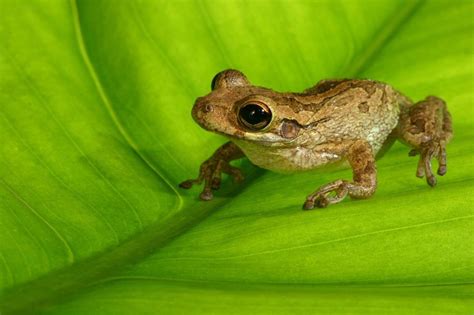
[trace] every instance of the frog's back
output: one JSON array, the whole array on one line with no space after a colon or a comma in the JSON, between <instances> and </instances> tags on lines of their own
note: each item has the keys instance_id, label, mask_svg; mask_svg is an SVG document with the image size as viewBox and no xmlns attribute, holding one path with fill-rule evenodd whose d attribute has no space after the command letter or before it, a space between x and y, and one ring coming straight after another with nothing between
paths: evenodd
<instances>
[{"instance_id":1,"label":"frog's back","mask_svg":"<svg viewBox=\"0 0 474 315\"><path fill-rule=\"evenodd\" d=\"M310 131L317 138L319 143L357 139L363 139L370 143L373 149L374 153L378 152L389 135L397 125L399 116L399 94L390 86L381 82L369 80L353 80L344 79L340 80L328 80L322 81L307 91L309 97L314 97L320 108L316 112L317 117L327 117L326 121Z\"/></svg>"},{"instance_id":2,"label":"frog's back","mask_svg":"<svg viewBox=\"0 0 474 315\"><path fill-rule=\"evenodd\" d=\"M301 171L313 169L343 161L348 148L355 140L361 139L367 141L372 147L374 155L382 148L387 138L397 125L399 116L399 94L388 85L380 82L368 80L331 80L322 82L303 93L290 93L284 96L293 99L298 106L294 106L294 116L300 117L299 122L303 128L296 139L291 145L268 147L262 149L261 145L246 141L236 141L253 163L267 169L279 172Z\"/></svg>"}]
</instances>

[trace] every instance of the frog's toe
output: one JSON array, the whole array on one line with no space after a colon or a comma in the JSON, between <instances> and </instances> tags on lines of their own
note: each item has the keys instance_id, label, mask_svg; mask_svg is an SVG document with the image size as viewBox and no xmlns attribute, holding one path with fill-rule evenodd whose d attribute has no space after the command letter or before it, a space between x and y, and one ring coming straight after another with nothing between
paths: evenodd
<instances>
[{"instance_id":1,"label":"frog's toe","mask_svg":"<svg viewBox=\"0 0 474 315\"><path fill-rule=\"evenodd\" d=\"M424 170L426 178L426 180L429 186L434 187L437 183L436 177L434 175L432 170L431 159L432 157L429 155L423 157Z\"/></svg>"},{"instance_id":2,"label":"frog's toe","mask_svg":"<svg viewBox=\"0 0 474 315\"><path fill-rule=\"evenodd\" d=\"M314 209L315 205L314 201L312 200L306 200L304 204L303 205L303 210L310 210Z\"/></svg>"},{"instance_id":3,"label":"frog's toe","mask_svg":"<svg viewBox=\"0 0 474 315\"><path fill-rule=\"evenodd\" d=\"M437 174L441 176L444 176L447 172L447 166L445 165L440 165L437 171Z\"/></svg>"},{"instance_id":4,"label":"frog's toe","mask_svg":"<svg viewBox=\"0 0 474 315\"><path fill-rule=\"evenodd\" d=\"M321 197L317 199L315 205L319 208L325 208L330 204L331 204L330 200L326 197L322 196Z\"/></svg>"},{"instance_id":5,"label":"frog's toe","mask_svg":"<svg viewBox=\"0 0 474 315\"><path fill-rule=\"evenodd\" d=\"M216 190L218 190L220 187L221 183L221 179L216 177L212 179L211 184L211 189Z\"/></svg>"},{"instance_id":6,"label":"frog's toe","mask_svg":"<svg viewBox=\"0 0 474 315\"><path fill-rule=\"evenodd\" d=\"M437 172L438 175L443 176L447 173L447 157L445 145L442 144L440 148L440 151L438 155L438 162L439 164Z\"/></svg>"},{"instance_id":7,"label":"frog's toe","mask_svg":"<svg viewBox=\"0 0 474 315\"><path fill-rule=\"evenodd\" d=\"M242 172L239 168L229 165L227 165L227 166L224 170L225 173L229 175L238 183L243 181L244 180L244 176Z\"/></svg>"},{"instance_id":8,"label":"frog's toe","mask_svg":"<svg viewBox=\"0 0 474 315\"><path fill-rule=\"evenodd\" d=\"M195 184L199 184L199 180L194 179L191 179L184 181L179 184L179 187L185 189L189 189Z\"/></svg>"},{"instance_id":9,"label":"frog's toe","mask_svg":"<svg viewBox=\"0 0 474 315\"><path fill-rule=\"evenodd\" d=\"M303 210L311 210L315 208L326 208L329 204L333 203L335 203L330 201L327 197L322 194L315 194L317 195L308 197L303 206Z\"/></svg>"},{"instance_id":10,"label":"frog's toe","mask_svg":"<svg viewBox=\"0 0 474 315\"><path fill-rule=\"evenodd\" d=\"M437 180L433 173L432 166L432 161L435 157L438 161L438 165L437 174L441 176L445 175L447 171L446 151L445 146L445 142L438 140L434 140L426 143L422 146L420 152L420 156L417 168L416 176L421 178L426 176L426 180L428 185L432 187L436 186Z\"/></svg>"},{"instance_id":11,"label":"frog's toe","mask_svg":"<svg viewBox=\"0 0 474 315\"><path fill-rule=\"evenodd\" d=\"M208 201L213 199L213 195L211 189L207 188L205 188L201 193L200 195L200 199L204 201Z\"/></svg>"},{"instance_id":12,"label":"frog's toe","mask_svg":"<svg viewBox=\"0 0 474 315\"><path fill-rule=\"evenodd\" d=\"M315 205L319 208L326 208L327 206L341 202L347 195L347 189L339 189L326 193L325 195L321 195L316 201Z\"/></svg>"},{"instance_id":13,"label":"frog's toe","mask_svg":"<svg viewBox=\"0 0 474 315\"><path fill-rule=\"evenodd\" d=\"M331 183L325 185L321 187L316 191L308 196L303 206L303 210L309 210L315 207L321 208L325 208L330 205L341 202L348 194L347 182L343 180L338 180Z\"/></svg>"},{"instance_id":14,"label":"frog's toe","mask_svg":"<svg viewBox=\"0 0 474 315\"><path fill-rule=\"evenodd\" d=\"M310 210L315 208L315 207L319 208L323 208L327 206L326 199L323 192L322 193L321 189L310 195L306 198L305 204L304 202L303 209L306 210Z\"/></svg>"},{"instance_id":15,"label":"frog's toe","mask_svg":"<svg viewBox=\"0 0 474 315\"><path fill-rule=\"evenodd\" d=\"M423 178L425 174L425 166L424 161L422 157L420 157L417 168L416 173L416 177L421 178Z\"/></svg>"}]
</instances>

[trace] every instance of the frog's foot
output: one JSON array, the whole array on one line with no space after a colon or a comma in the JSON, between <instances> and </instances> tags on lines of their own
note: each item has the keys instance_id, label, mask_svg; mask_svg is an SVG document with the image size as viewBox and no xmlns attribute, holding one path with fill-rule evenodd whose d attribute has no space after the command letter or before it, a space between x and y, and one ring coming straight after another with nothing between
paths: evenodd
<instances>
[{"instance_id":1,"label":"frog's foot","mask_svg":"<svg viewBox=\"0 0 474 315\"><path fill-rule=\"evenodd\" d=\"M400 124L401 137L414 148L409 152L409 156L413 156L420 155L416 172L416 176L421 178L425 176L428 184L433 187L437 182L432 170L431 162L434 157L438 160L438 167L437 174L441 176L445 175L447 171L446 152L446 145L452 137L452 128L451 117L443 100L433 96L429 96L424 100L410 107L408 112L402 114Z\"/></svg>"},{"instance_id":2,"label":"frog's foot","mask_svg":"<svg viewBox=\"0 0 474 315\"><path fill-rule=\"evenodd\" d=\"M353 181L341 180L337 180L321 187L313 193L308 196L303 206L303 210L309 210L315 207L322 208L326 207L331 204L340 203L348 194L351 198L358 199L363 199L372 196L376 188L376 174L375 159L372 152L370 144L363 140L356 140L349 148L347 154L347 158L353 170Z\"/></svg>"},{"instance_id":3,"label":"frog's foot","mask_svg":"<svg viewBox=\"0 0 474 315\"><path fill-rule=\"evenodd\" d=\"M200 170L198 178L187 180L179 184L179 187L186 189L190 188L196 184L200 185L204 181L204 188L200 195L200 200L211 200L213 197L212 190L216 190L219 189L221 182L221 176L223 172L231 176L238 182L243 180L244 178L240 169L230 165L229 162L233 160L238 159L244 156L243 152L232 142L228 142L223 145L207 160L201 164Z\"/></svg>"},{"instance_id":4,"label":"frog's foot","mask_svg":"<svg viewBox=\"0 0 474 315\"><path fill-rule=\"evenodd\" d=\"M348 182L343 180L338 180L331 183L325 185L321 187L313 193L308 196L303 206L303 210L312 210L315 206L319 208L324 208L331 204L337 203L343 200L346 196L348 192L347 186Z\"/></svg>"},{"instance_id":5,"label":"frog's foot","mask_svg":"<svg viewBox=\"0 0 474 315\"><path fill-rule=\"evenodd\" d=\"M431 160L435 157L438 161L438 165L437 174L441 176L445 175L447 171L446 150L446 143L444 140L436 139L431 140L421 144L418 149L413 149L409 152L409 156L413 156L420 155L417 168L416 175L417 177L422 178L426 175L426 180L429 185L433 187L437 184L437 180L433 173Z\"/></svg>"},{"instance_id":6,"label":"frog's foot","mask_svg":"<svg viewBox=\"0 0 474 315\"><path fill-rule=\"evenodd\" d=\"M236 182L243 181L244 177L240 169L236 167L230 165L228 161L221 159L217 159L212 157L207 160L201 165L199 174L198 178L186 180L179 184L179 187L186 189L192 188L191 187L196 184L199 185L204 181L204 186L203 190L200 195L200 200L211 200L213 197L212 190L216 190L220 188L221 180L221 176L223 172L233 177Z\"/></svg>"}]
</instances>

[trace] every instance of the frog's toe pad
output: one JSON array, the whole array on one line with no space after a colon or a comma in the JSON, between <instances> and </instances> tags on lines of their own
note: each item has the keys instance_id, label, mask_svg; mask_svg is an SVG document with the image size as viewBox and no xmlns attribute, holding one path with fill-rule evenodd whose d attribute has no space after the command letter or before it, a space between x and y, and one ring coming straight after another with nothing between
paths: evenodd
<instances>
[{"instance_id":1,"label":"frog's toe pad","mask_svg":"<svg viewBox=\"0 0 474 315\"><path fill-rule=\"evenodd\" d=\"M208 201L213 199L213 195L211 191L209 190L204 190L200 195L200 199L204 201Z\"/></svg>"},{"instance_id":2,"label":"frog's toe pad","mask_svg":"<svg viewBox=\"0 0 474 315\"><path fill-rule=\"evenodd\" d=\"M438 165L437 174L441 176L445 175L447 171L446 154L445 141L441 141L438 139L433 139L422 144L419 150L420 152L420 156L417 168L416 176L422 178L426 176L426 180L428 185L432 187L436 186L437 180L433 173L432 168L432 159L438 159Z\"/></svg>"},{"instance_id":3,"label":"frog's toe pad","mask_svg":"<svg viewBox=\"0 0 474 315\"><path fill-rule=\"evenodd\" d=\"M306 200L303 206L303 210L310 210L314 209L315 205L314 201L310 200Z\"/></svg>"},{"instance_id":4,"label":"frog's toe pad","mask_svg":"<svg viewBox=\"0 0 474 315\"><path fill-rule=\"evenodd\" d=\"M195 180L188 180L181 182L179 185L180 188L186 189L190 189L193 185L195 182Z\"/></svg>"}]
</instances>

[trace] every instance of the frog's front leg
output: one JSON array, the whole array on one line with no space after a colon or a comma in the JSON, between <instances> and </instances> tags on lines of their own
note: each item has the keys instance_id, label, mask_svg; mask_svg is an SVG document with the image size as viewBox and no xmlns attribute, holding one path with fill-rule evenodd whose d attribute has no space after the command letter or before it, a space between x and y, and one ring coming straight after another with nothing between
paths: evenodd
<instances>
[{"instance_id":1,"label":"frog's front leg","mask_svg":"<svg viewBox=\"0 0 474 315\"><path fill-rule=\"evenodd\" d=\"M417 103L410 107L403 109L400 118L398 129L399 137L413 148L409 153L410 156L420 155L417 169L416 176L421 178L426 175L427 183L431 186L435 186L437 182L431 168L431 160L435 157L438 161L438 175L442 176L447 172L446 149L446 145L452 137L452 126L451 117L443 100L434 96L429 96L424 100Z\"/></svg>"},{"instance_id":2,"label":"frog's front leg","mask_svg":"<svg viewBox=\"0 0 474 315\"><path fill-rule=\"evenodd\" d=\"M201 184L204 180L204 188L200 195L200 200L210 200L214 197L211 190L217 190L220 186L222 172L231 175L237 181L242 181L244 177L239 169L229 164L230 161L241 158L245 156L241 149L232 142L227 142L218 149L215 152L210 158L201 164L198 178L187 180L179 184L179 187L187 189L191 188L194 184Z\"/></svg>"},{"instance_id":3,"label":"frog's front leg","mask_svg":"<svg viewBox=\"0 0 474 315\"><path fill-rule=\"evenodd\" d=\"M377 183L376 180L376 168L374 155L371 147L369 143L363 140L356 140L348 149L346 157L350 164L353 170L353 181L341 180L337 180L321 187L313 193L308 196L302 208L308 210L318 207L323 208L331 204L337 203L341 201L349 194L350 197L357 199L369 198L375 191Z\"/></svg>"}]
</instances>

